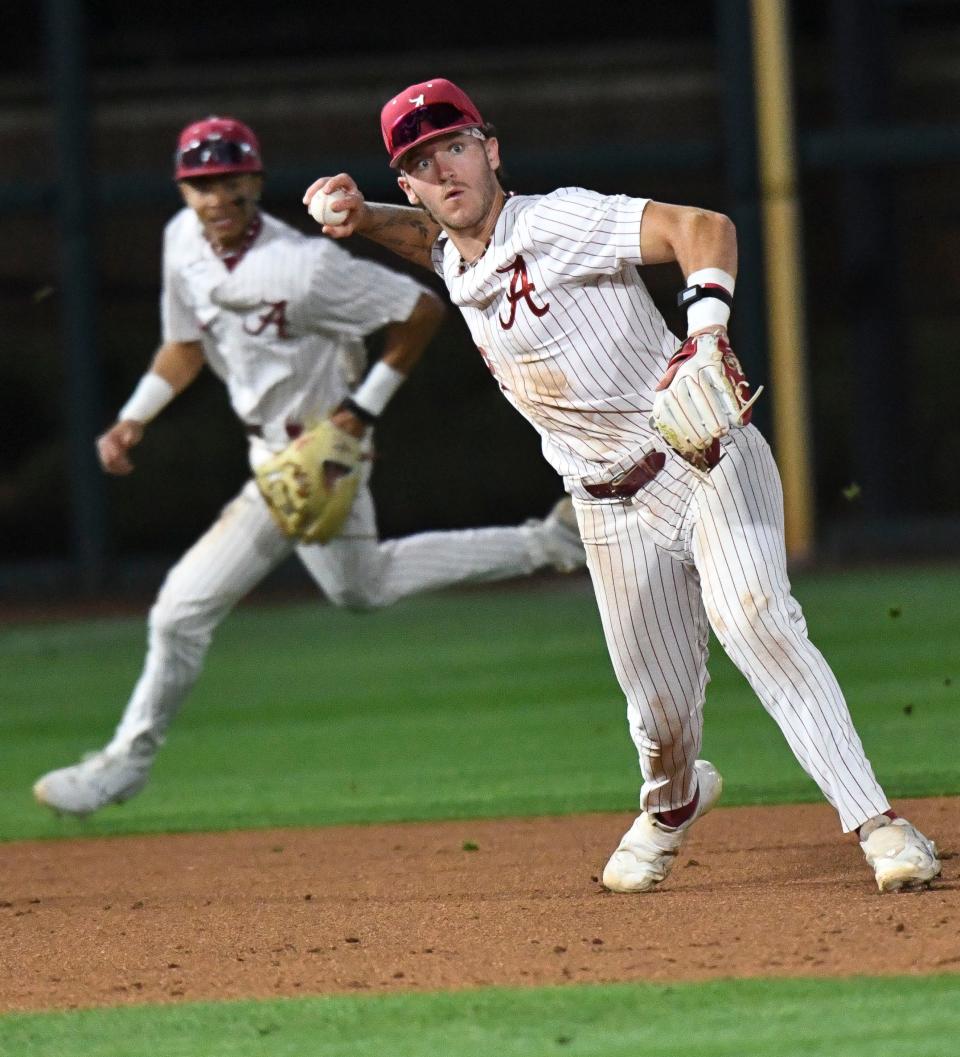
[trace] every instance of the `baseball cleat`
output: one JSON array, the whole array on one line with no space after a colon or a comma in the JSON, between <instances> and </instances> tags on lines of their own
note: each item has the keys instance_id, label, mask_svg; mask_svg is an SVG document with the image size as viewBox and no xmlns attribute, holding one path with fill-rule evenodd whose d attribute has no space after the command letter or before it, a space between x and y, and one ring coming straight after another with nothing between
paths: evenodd
<instances>
[{"instance_id":1,"label":"baseball cleat","mask_svg":"<svg viewBox=\"0 0 960 1057\"><path fill-rule=\"evenodd\" d=\"M140 791L147 783L154 757L126 753L115 756L103 750L92 754L78 764L49 772L37 780L33 787L34 798L41 804L59 813L80 816L86 816L109 804L125 802Z\"/></svg>"},{"instance_id":2,"label":"baseball cleat","mask_svg":"<svg viewBox=\"0 0 960 1057\"><path fill-rule=\"evenodd\" d=\"M559 572L571 572L583 568L586 562L586 557L573 504L569 496L564 496L554 506L542 523L544 545L549 562Z\"/></svg>"},{"instance_id":3,"label":"baseball cleat","mask_svg":"<svg viewBox=\"0 0 960 1057\"><path fill-rule=\"evenodd\" d=\"M896 818L872 831L861 845L868 864L874 869L878 888L881 893L926 884L942 872L935 843L927 838L905 819Z\"/></svg>"},{"instance_id":4,"label":"baseball cleat","mask_svg":"<svg viewBox=\"0 0 960 1057\"><path fill-rule=\"evenodd\" d=\"M687 830L699 818L711 810L718 800L722 791L722 777L713 765L705 760L697 760L695 764L699 793L699 801L694 816L677 828L667 827L646 811L641 814L626 833L604 868L602 882L609 890L620 893L636 893L649 891L667 877L675 861Z\"/></svg>"}]
</instances>

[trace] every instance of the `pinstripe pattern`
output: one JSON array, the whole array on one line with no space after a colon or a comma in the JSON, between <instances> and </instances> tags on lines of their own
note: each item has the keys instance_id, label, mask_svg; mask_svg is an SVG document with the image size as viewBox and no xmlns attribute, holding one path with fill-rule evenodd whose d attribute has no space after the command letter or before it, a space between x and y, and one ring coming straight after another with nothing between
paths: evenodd
<instances>
[{"instance_id":1,"label":"pinstripe pattern","mask_svg":"<svg viewBox=\"0 0 960 1057\"><path fill-rule=\"evenodd\" d=\"M797 759L837 810L845 832L890 808L865 755L837 681L823 657L809 639L800 606L792 596L786 570L780 482L769 448L753 426L731 434L724 447L724 457L707 483L695 478L690 489L690 513L683 536L671 547L663 547L649 527L643 492L632 503L575 501L606 640L617 678L626 696L629 728L638 752L643 780L641 803L643 810L661 811L682 806L693 796L693 767L701 745L710 627L780 728Z\"/></svg>"},{"instance_id":2,"label":"pinstripe pattern","mask_svg":"<svg viewBox=\"0 0 960 1057\"><path fill-rule=\"evenodd\" d=\"M785 562L782 487L769 447L753 427L737 432L723 459L711 476L716 488L700 486L690 552L700 573L704 605L718 639L781 729L794 754L838 812L844 829L850 832L868 818L886 811L890 806L876 780L834 674L809 638L800 606L791 595Z\"/></svg>"},{"instance_id":3,"label":"pinstripe pattern","mask_svg":"<svg viewBox=\"0 0 960 1057\"><path fill-rule=\"evenodd\" d=\"M363 339L390 321L407 319L424 288L408 277L353 256L329 239L308 237L265 213L261 232L235 269L228 271L205 239L196 213L185 208L168 223L164 244L164 287L161 303L164 340L202 341L207 364L226 385L233 409L242 421L260 427L271 450L279 450L289 442L284 422L316 422L336 406L361 377L367 361Z\"/></svg>"},{"instance_id":4,"label":"pinstripe pattern","mask_svg":"<svg viewBox=\"0 0 960 1057\"><path fill-rule=\"evenodd\" d=\"M424 288L410 279L347 253L328 239L309 238L265 214L259 235L231 271L212 251L192 209L174 216L165 234L162 316L164 340L202 341L207 362L227 386L234 411L264 434L250 442L251 466L290 442L285 423L317 421L329 412L353 386L365 367L364 336L393 320L406 320ZM157 747L200 672L215 629L234 606L296 549L276 526L252 480L169 573L150 614L148 651L144 667L109 748L123 754L134 744ZM388 605L411 594L465 582L487 581L528 574L554 560L545 540L545 524L425 534L379 542L373 500L365 479L340 536L326 546L296 546L297 557L331 602L363 610Z\"/></svg>"},{"instance_id":5,"label":"pinstripe pattern","mask_svg":"<svg viewBox=\"0 0 960 1057\"><path fill-rule=\"evenodd\" d=\"M643 808L655 811L681 806L693 798L693 766L699 752L702 730L702 712L707 681L707 621L691 570L652 542L639 525L636 508L620 503L586 503L575 500L604 632L616 676L626 696L629 731L637 748L644 784L640 794Z\"/></svg>"},{"instance_id":6,"label":"pinstripe pattern","mask_svg":"<svg viewBox=\"0 0 960 1057\"><path fill-rule=\"evenodd\" d=\"M507 399L531 422L541 435L545 457L564 478L605 478L653 446L655 436L649 425L653 388L676 344L634 267L640 261L638 233L645 201L569 188L541 197L510 197L497 222L490 248L478 264L460 275L458 251L442 238L435 249L434 262ZM510 281L509 270L519 256L526 263L534 304L551 306L539 316L519 302L512 328L503 329L503 291ZM581 258L578 247L586 245L587 255Z\"/></svg>"},{"instance_id":7,"label":"pinstripe pattern","mask_svg":"<svg viewBox=\"0 0 960 1057\"><path fill-rule=\"evenodd\" d=\"M694 766L701 744L710 627L781 729L795 755L838 812L843 829L850 830L889 807L866 758L835 676L811 641L787 579L781 484L767 444L753 427L736 430L722 441L724 456L707 480L670 450L662 472L630 501L594 501L584 486L611 480L661 443L648 423L654 390L678 341L668 330L638 274L640 225L646 201L568 188L544 196L508 198L483 257L464 270L454 244L440 237L433 260L505 396L540 432L545 456L562 476L575 504L608 649L626 699L629 730L637 748L643 780L640 805L653 813L685 806L696 792Z\"/></svg>"},{"instance_id":8,"label":"pinstripe pattern","mask_svg":"<svg viewBox=\"0 0 960 1057\"><path fill-rule=\"evenodd\" d=\"M126 752L137 737L147 736L159 747L167 728L200 673L214 630L236 604L292 551L293 545L281 535L251 481L236 499L225 507L219 519L184 555L167 576L149 616L148 650L144 668L125 710L109 748L118 753Z\"/></svg>"},{"instance_id":9,"label":"pinstripe pattern","mask_svg":"<svg viewBox=\"0 0 960 1057\"><path fill-rule=\"evenodd\" d=\"M389 605L409 595L465 582L487 582L531 573L547 561L538 540L538 529L526 526L425 533L378 543L374 504L367 483L362 485L341 535L327 545L298 546L282 535L269 513L254 482L250 481L236 498L226 506L217 522L193 545L169 573L149 616L149 645L145 665L109 747L119 753L127 751L136 738L146 736L156 746L162 743L165 732L199 675L215 630L236 604L293 552L332 603L357 609L371 609Z\"/></svg>"}]
</instances>

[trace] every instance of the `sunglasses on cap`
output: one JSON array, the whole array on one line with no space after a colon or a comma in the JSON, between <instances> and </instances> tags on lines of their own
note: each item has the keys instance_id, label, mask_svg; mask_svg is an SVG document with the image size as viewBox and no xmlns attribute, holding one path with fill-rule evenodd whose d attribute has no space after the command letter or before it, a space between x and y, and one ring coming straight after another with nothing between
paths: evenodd
<instances>
[{"instance_id":1,"label":"sunglasses on cap","mask_svg":"<svg viewBox=\"0 0 960 1057\"><path fill-rule=\"evenodd\" d=\"M448 130L453 131L476 123L474 119L452 104L446 103L434 103L418 107L400 118L390 131L391 144L394 153L401 151L413 144L424 135L433 132L441 133Z\"/></svg>"},{"instance_id":2,"label":"sunglasses on cap","mask_svg":"<svg viewBox=\"0 0 960 1057\"><path fill-rule=\"evenodd\" d=\"M219 137L192 142L175 153L175 163L177 170L186 170L210 168L217 166L244 167L259 165L260 159L256 150L248 143L225 139Z\"/></svg>"}]
</instances>

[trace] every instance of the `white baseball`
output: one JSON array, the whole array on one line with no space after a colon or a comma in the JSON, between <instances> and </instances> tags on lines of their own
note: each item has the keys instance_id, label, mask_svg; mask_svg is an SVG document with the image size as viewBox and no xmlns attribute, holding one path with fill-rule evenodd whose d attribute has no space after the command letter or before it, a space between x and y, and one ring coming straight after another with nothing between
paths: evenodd
<instances>
[{"instance_id":1,"label":"white baseball","mask_svg":"<svg viewBox=\"0 0 960 1057\"><path fill-rule=\"evenodd\" d=\"M342 189L336 189L329 193L321 191L316 192L310 200L308 210L312 218L322 225L329 225L334 226L343 223L346 215L345 211L336 209L334 204L349 193Z\"/></svg>"}]
</instances>

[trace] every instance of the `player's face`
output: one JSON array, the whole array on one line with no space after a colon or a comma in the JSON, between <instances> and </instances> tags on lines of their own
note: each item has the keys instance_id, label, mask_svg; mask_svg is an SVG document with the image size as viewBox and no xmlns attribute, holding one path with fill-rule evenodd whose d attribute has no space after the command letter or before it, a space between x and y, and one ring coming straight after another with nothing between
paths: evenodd
<instances>
[{"instance_id":1,"label":"player's face","mask_svg":"<svg viewBox=\"0 0 960 1057\"><path fill-rule=\"evenodd\" d=\"M499 164L498 142L494 138L482 140L467 133L454 133L427 142L409 152L402 161L402 174L397 181L412 204L421 204L445 230L469 235L482 229L500 202L502 193L495 172Z\"/></svg>"},{"instance_id":2,"label":"player's face","mask_svg":"<svg viewBox=\"0 0 960 1057\"><path fill-rule=\"evenodd\" d=\"M262 176L258 174L238 173L190 178L178 181L184 203L195 211L200 220L206 235L216 247L229 250L239 245L255 214L262 187Z\"/></svg>"}]
</instances>

